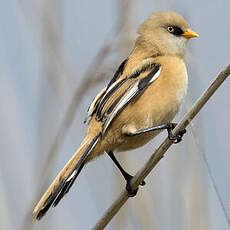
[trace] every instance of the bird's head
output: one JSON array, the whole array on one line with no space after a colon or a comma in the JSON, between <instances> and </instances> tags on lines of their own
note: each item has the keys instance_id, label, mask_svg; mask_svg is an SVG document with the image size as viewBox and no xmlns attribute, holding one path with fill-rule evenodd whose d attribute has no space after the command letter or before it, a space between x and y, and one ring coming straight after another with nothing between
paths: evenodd
<instances>
[{"instance_id":1,"label":"bird's head","mask_svg":"<svg viewBox=\"0 0 230 230\"><path fill-rule=\"evenodd\" d=\"M145 43L145 48L149 49L158 50L158 52L164 55L178 55L184 57L186 49L187 41L191 38L198 37L198 34L191 30L188 24L182 16L174 12L156 12L148 18L145 22L141 24L138 30L139 35L139 39L143 43Z\"/></svg>"}]
</instances>

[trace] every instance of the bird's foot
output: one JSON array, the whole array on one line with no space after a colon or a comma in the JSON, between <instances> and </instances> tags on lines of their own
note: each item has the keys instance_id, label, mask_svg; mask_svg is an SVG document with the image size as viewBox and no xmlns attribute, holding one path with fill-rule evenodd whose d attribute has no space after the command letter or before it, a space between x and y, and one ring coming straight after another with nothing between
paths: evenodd
<instances>
[{"instance_id":1,"label":"bird's foot","mask_svg":"<svg viewBox=\"0 0 230 230\"><path fill-rule=\"evenodd\" d=\"M134 177L130 175L129 174L126 178L126 183L127 181L126 185L126 189L128 193L129 197L134 197L136 195L139 188L137 187L136 189L132 189L131 184L130 186L131 179ZM144 186L146 184L145 181L143 181L139 184L142 186Z\"/></svg>"},{"instance_id":2,"label":"bird's foot","mask_svg":"<svg viewBox=\"0 0 230 230\"><path fill-rule=\"evenodd\" d=\"M186 129L179 131L177 135L172 134L172 130L176 127L177 123L169 123L168 126L167 130L168 132L168 137L171 141L172 139L174 144L175 142L175 144L181 142L183 136L186 132Z\"/></svg>"}]
</instances>

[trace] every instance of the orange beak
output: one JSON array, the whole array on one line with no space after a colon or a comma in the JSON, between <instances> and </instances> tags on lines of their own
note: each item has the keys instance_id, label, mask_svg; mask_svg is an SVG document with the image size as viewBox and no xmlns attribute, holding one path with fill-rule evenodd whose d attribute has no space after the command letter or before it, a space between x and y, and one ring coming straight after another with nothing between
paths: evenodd
<instances>
[{"instance_id":1,"label":"orange beak","mask_svg":"<svg viewBox=\"0 0 230 230\"><path fill-rule=\"evenodd\" d=\"M190 29L186 30L182 35L183 37L188 38L199 37L199 35L195 32Z\"/></svg>"}]
</instances>

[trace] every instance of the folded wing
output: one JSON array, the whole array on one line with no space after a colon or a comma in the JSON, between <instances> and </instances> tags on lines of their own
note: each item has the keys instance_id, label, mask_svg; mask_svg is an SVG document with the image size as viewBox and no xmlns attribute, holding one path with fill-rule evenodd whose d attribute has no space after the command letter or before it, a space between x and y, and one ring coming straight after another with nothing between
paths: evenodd
<instances>
[{"instance_id":1,"label":"folded wing","mask_svg":"<svg viewBox=\"0 0 230 230\"><path fill-rule=\"evenodd\" d=\"M92 103L90 107L92 111L90 115L96 114L96 119L103 123L103 127L102 134L105 132L113 120L120 111L131 101L137 99L148 87L151 84L159 77L161 70L160 64L152 62L153 61L148 62L144 61L142 65L131 74L128 76L123 76L115 81L106 88L96 97L97 101Z\"/></svg>"}]
</instances>

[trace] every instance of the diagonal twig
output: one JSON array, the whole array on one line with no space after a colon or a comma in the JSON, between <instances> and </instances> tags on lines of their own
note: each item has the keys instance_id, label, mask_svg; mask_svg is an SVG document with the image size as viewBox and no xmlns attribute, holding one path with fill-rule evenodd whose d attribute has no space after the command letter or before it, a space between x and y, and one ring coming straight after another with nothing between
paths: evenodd
<instances>
[{"instance_id":1,"label":"diagonal twig","mask_svg":"<svg viewBox=\"0 0 230 230\"><path fill-rule=\"evenodd\" d=\"M193 118L198 114L201 109L215 92L224 81L228 77L230 73L230 64L223 70L222 70L202 95L191 108L187 114L184 117L178 124L173 131L174 134L178 134L179 131L185 129ZM163 157L165 153L173 143L173 142L166 138L159 147L158 147L145 164L140 171L139 170L131 181L131 185L132 189L136 189L138 186L151 171L158 163ZM111 205L102 217L96 224L92 230L97 230L104 229L105 227L125 203L129 199L128 194L125 189L120 195L116 201Z\"/></svg>"}]
</instances>

